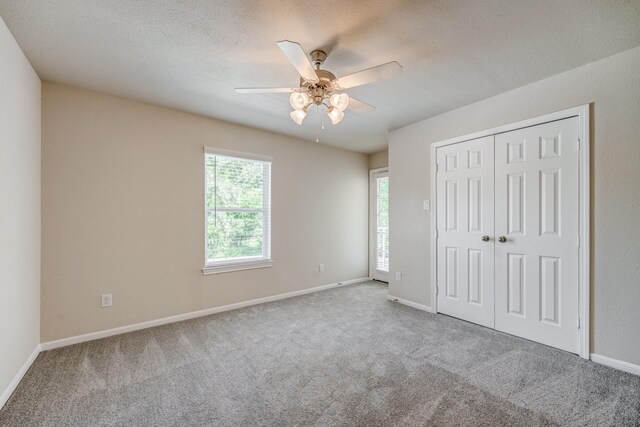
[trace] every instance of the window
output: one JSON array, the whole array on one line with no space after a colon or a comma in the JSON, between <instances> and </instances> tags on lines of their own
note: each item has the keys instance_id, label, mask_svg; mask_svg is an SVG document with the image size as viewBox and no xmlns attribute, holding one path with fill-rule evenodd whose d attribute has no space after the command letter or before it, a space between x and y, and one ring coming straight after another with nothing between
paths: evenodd
<instances>
[{"instance_id":1,"label":"window","mask_svg":"<svg viewBox=\"0 0 640 427\"><path fill-rule=\"evenodd\" d=\"M270 195L271 159L253 155L205 148L205 266L202 271L207 274L252 268L267 267L271 265L270 254Z\"/></svg>"},{"instance_id":2,"label":"window","mask_svg":"<svg viewBox=\"0 0 640 427\"><path fill-rule=\"evenodd\" d=\"M388 273L389 269L389 206L389 176L382 176L376 179L376 234L376 268L382 272Z\"/></svg>"},{"instance_id":3,"label":"window","mask_svg":"<svg viewBox=\"0 0 640 427\"><path fill-rule=\"evenodd\" d=\"M389 272L389 175L388 168L375 169L370 171L370 208L369 253L370 263L369 276L375 280L389 282L388 274Z\"/></svg>"}]
</instances>

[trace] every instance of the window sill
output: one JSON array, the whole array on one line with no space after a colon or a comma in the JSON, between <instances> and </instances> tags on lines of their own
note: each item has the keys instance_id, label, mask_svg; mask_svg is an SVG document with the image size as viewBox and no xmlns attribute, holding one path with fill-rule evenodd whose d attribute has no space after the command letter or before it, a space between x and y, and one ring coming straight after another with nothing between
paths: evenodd
<instances>
[{"instance_id":1,"label":"window sill","mask_svg":"<svg viewBox=\"0 0 640 427\"><path fill-rule=\"evenodd\" d=\"M273 260L269 259L270 260L263 260L247 262L240 262L227 264L213 265L204 266L202 269L203 274L206 275L216 274L237 271L272 267Z\"/></svg>"}]
</instances>

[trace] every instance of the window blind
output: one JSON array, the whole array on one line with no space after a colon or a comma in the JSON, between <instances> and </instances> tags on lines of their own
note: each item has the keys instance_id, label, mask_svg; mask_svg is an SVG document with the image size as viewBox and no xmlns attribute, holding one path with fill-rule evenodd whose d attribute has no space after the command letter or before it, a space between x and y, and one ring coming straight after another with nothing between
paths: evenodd
<instances>
[{"instance_id":1,"label":"window blind","mask_svg":"<svg viewBox=\"0 0 640 427\"><path fill-rule=\"evenodd\" d=\"M270 259L270 193L271 161L237 155L222 154L207 150L205 154L205 176L206 186L205 190L206 228L206 265L215 265L247 262Z\"/></svg>"}]
</instances>

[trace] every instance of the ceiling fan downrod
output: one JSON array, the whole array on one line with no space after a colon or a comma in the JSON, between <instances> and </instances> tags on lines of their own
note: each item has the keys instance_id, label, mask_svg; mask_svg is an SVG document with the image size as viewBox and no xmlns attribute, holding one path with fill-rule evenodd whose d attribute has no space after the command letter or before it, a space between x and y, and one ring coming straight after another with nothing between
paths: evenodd
<instances>
[{"instance_id":1,"label":"ceiling fan downrod","mask_svg":"<svg viewBox=\"0 0 640 427\"><path fill-rule=\"evenodd\" d=\"M312 61L318 71L325 60L326 60L327 56L326 52L316 49L317 50L313 50L310 54Z\"/></svg>"}]
</instances>

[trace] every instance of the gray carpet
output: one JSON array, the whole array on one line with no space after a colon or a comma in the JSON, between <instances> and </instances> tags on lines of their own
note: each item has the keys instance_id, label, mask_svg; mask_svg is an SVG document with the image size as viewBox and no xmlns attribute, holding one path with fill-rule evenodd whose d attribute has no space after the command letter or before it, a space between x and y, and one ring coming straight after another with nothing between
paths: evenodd
<instances>
[{"instance_id":1,"label":"gray carpet","mask_svg":"<svg viewBox=\"0 0 640 427\"><path fill-rule=\"evenodd\" d=\"M364 283L57 349L41 353L0 414L1 426L237 426L266 425L271 426L392 425L539 426L560 425L627 426L640 425L640 378L589 362L570 354L441 315L432 315L386 300L386 285Z\"/></svg>"}]
</instances>

